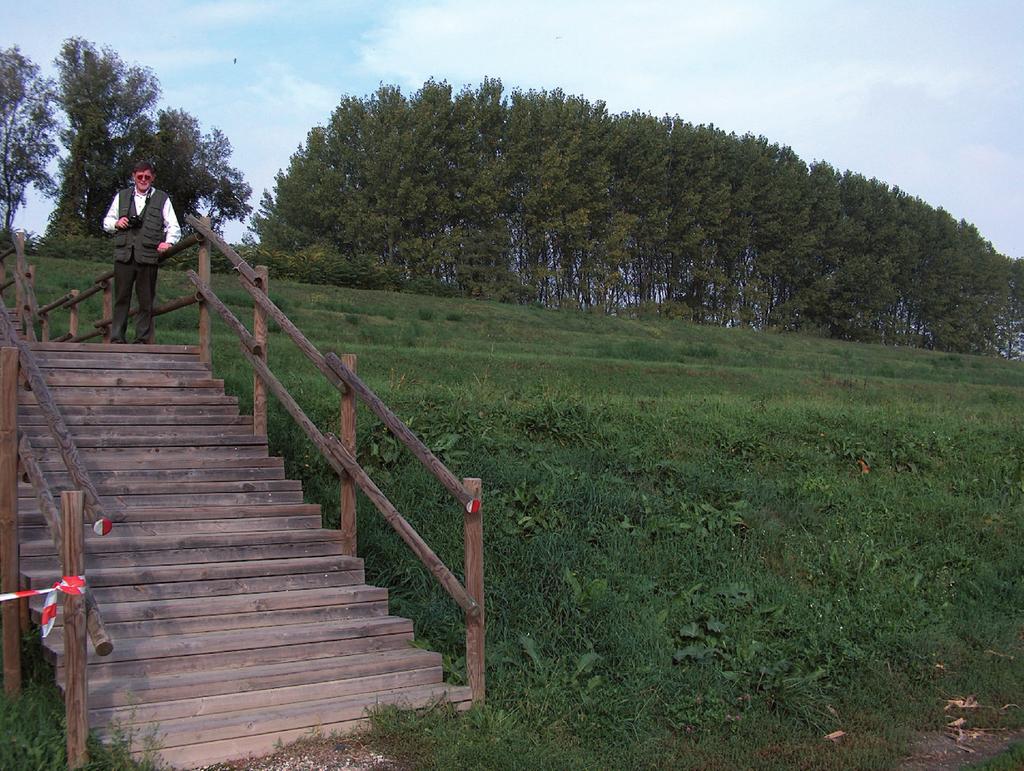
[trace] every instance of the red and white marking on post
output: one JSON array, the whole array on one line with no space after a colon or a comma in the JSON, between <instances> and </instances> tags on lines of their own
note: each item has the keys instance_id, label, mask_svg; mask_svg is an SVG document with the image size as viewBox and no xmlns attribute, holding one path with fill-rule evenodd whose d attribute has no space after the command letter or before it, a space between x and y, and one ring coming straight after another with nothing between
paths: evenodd
<instances>
[{"instance_id":1,"label":"red and white marking on post","mask_svg":"<svg viewBox=\"0 0 1024 771\"><path fill-rule=\"evenodd\" d=\"M112 528L112 524L111 520L105 517L101 517L93 524L93 530L97 535L104 536L110 533Z\"/></svg>"},{"instance_id":2,"label":"red and white marking on post","mask_svg":"<svg viewBox=\"0 0 1024 771\"><path fill-rule=\"evenodd\" d=\"M477 498L472 498L465 506L467 513L474 514L479 513L481 506L481 500Z\"/></svg>"},{"instance_id":3,"label":"red and white marking on post","mask_svg":"<svg viewBox=\"0 0 1024 771\"><path fill-rule=\"evenodd\" d=\"M48 595L41 614L41 621L42 637L46 637L51 630L56 619L57 611L56 599L58 593L73 595L81 595L86 587L85 576L64 576L50 588L38 590L24 590L10 593L0 594L0 602L41 595Z\"/></svg>"}]
</instances>

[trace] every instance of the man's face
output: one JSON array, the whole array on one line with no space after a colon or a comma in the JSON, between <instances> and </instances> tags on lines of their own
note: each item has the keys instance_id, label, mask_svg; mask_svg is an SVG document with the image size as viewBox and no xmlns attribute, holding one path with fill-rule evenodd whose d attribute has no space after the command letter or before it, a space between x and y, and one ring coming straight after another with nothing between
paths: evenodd
<instances>
[{"instance_id":1,"label":"man's face","mask_svg":"<svg viewBox=\"0 0 1024 771\"><path fill-rule=\"evenodd\" d=\"M152 184L155 176L151 170L141 170L134 173L133 177L137 191L143 194L147 193Z\"/></svg>"}]
</instances>

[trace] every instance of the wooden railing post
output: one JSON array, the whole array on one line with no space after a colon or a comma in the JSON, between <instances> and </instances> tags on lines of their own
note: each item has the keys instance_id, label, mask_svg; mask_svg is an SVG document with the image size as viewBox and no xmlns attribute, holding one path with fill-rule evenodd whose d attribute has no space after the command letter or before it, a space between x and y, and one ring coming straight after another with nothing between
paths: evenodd
<instances>
[{"instance_id":1,"label":"wooden railing post","mask_svg":"<svg viewBox=\"0 0 1024 771\"><path fill-rule=\"evenodd\" d=\"M482 508L479 504L482 492L482 481L478 478L464 478L461 483L473 496L475 505L468 506L464 512L465 585L468 593L477 604L480 611L476 615L466 614L466 657L467 675L474 705L482 704L485 697L485 631Z\"/></svg>"},{"instance_id":2,"label":"wooden railing post","mask_svg":"<svg viewBox=\"0 0 1024 771\"><path fill-rule=\"evenodd\" d=\"M113 313L113 290L112 285L113 279L111 278L99 282L103 292L102 305L102 319L112 319ZM111 335L112 324L109 324L104 328L103 337L103 343L110 343Z\"/></svg>"},{"instance_id":3,"label":"wooden railing post","mask_svg":"<svg viewBox=\"0 0 1024 771\"><path fill-rule=\"evenodd\" d=\"M201 362L212 366L211 331L211 319L208 305L203 301L199 307L199 313L198 330ZM198 252L198 275L205 284L209 285L211 277L211 258L210 245L207 240L203 240L200 244ZM205 226L210 227L210 219L203 216L200 220Z\"/></svg>"},{"instance_id":4,"label":"wooden railing post","mask_svg":"<svg viewBox=\"0 0 1024 771\"><path fill-rule=\"evenodd\" d=\"M340 528L343 552L346 556L357 556L356 483L346 471L341 476L340 507ZM356 398L352 388L346 388L341 396L340 419L340 435L342 443L353 457L357 456L356 439ZM355 373L357 365L357 357L353 354L344 354L341 358L345 365Z\"/></svg>"},{"instance_id":5,"label":"wooden railing post","mask_svg":"<svg viewBox=\"0 0 1024 771\"><path fill-rule=\"evenodd\" d=\"M266 435L268 430L267 419L267 405L266 388L261 378L254 373L253 398L254 435ZM253 336L260 347L259 357L265 364L267 361L267 313L257 302L254 307ZM255 287L264 294L268 294L268 282L269 272L267 266L256 266L256 273L260 283Z\"/></svg>"},{"instance_id":6,"label":"wooden railing post","mask_svg":"<svg viewBox=\"0 0 1024 771\"><path fill-rule=\"evenodd\" d=\"M17 318L24 321L23 316L23 307L25 300L22 290L22 286L20 277L24 275L24 233L21 231L15 231L13 238L16 251L16 258L13 272L15 279L15 305Z\"/></svg>"},{"instance_id":7,"label":"wooden railing post","mask_svg":"<svg viewBox=\"0 0 1024 771\"><path fill-rule=\"evenodd\" d=\"M19 359L18 348L4 346L0 351L0 592L6 593L19 591L19 556L17 510L17 392ZM3 652L4 688L7 695L16 697L21 691L20 631L18 601L9 601L0 604L3 632Z\"/></svg>"},{"instance_id":8,"label":"wooden railing post","mask_svg":"<svg viewBox=\"0 0 1024 771\"><path fill-rule=\"evenodd\" d=\"M87 662L85 598L81 595L63 594L65 685L64 695L66 710L67 742L67 764L70 769L80 768L88 761L86 742L88 734L87 703ZM79 576L85 574L83 521L84 513L84 493L79 490L61 492L62 524L62 563L64 576Z\"/></svg>"},{"instance_id":9,"label":"wooden railing post","mask_svg":"<svg viewBox=\"0 0 1024 771\"><path fill-rule=\"evenodd\" d=\"M79 305L76 303L71 305L69 316L69 333L72 337L77 336L79 324ZM71 290L72 300L78 297L79 293L78 289Z\"/></svg>"},{"instance_id":10,"label":"wooden railing post","mask_svg":"<svg viewBox=\"0 0 1024 771\"><path fill-rule=\"evenodd\" d=\"M40 332L40 340L43 342L49 342L49 321L46 313L39 314ZM27 282L33 294L35 294L36 274L36 269L32 266L27 266L26 273Z\"/></svg>"}]
</instances>

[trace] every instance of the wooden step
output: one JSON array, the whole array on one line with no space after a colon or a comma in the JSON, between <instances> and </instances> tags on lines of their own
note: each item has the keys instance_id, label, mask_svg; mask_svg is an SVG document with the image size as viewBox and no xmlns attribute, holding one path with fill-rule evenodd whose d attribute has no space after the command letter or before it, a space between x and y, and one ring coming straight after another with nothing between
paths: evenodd
<instances>
[{"instance_id":1,"label":"wooden step","mask_svg":"<svg viewBox=\"0 0 1024 771\"><path fill-rule=\"evenodd\" d=\"M210 519L226 519L286 516L320 515L320 508L317 504L279 504L271 506L256 505L244 506L170 507L157 507L132 510L128 512L117 512L113 518L116 528L119 523L127 521L133 523L175 521L188 521ZM35 511L29 512L19 511L19 521L30 526L43 525L42 515Z\"/></svg>"},{"instance_id":2,"label":"wooden step","mask_svg":"<svg viewBox=\"0 0 1024 771\"><path fill-rule=\"evenodd\" d=\"M136 416L136 422L125 421L120 425L103 425L75 423L65 423L74 442L80 446L82 440L93 438L107 439L121 437L140 437L148 434L159 436L201 438L211 435L220 436L230 435L253 436L252 423L241 419L232 419L221 424L197 424L183 425L179 423L157 424L147 423L144 416ZM52 445L50 428L44 424L29 424L21 423L19 426L23 434L29 437L31 443L36 446L43 440L49 440Z\"/></svg>"},{"instance_id":3,"label":"wooden step","mask_svg":"<svg viewBox=\"0 0 1024 771\"><path fill-rule=\"evenodd\" d=\"M253 418L239 414L238 399L227 395L196 347L45 343L31 346L114 529L106 538L86 533L86 578L116 646L109 657L88 656L90 724L102 738L120 725L133 738L132 752L140 757L146 735L155 733L163 761L187 768L269 750L319 727L347 732L365 724L368 710L385 703L419 707L445 700L461 709L469 705L469 689L444 686L440 655L412 647L413 622L389 615L387 589L366 585L362 559L344 555L340 532L322 529L320 506L303 503L301 483L285 479L283 459L268 456L267 437L253 434ZM20 573L26 586L49 587L61 574L52 537L40 514L35 490L23 480L19 485ZM53 493L74 487L34 393L19 390L18 419ZM58 684L64 683L63 620L61 614L43 645L44 656L55 665ZM38 619L43 598L32 598L29 605Z\"/></svg>"},{"instance_id":4,"label":"wooden step","mask_svg":"<svg viewBox=\"0 0 1024 771\"><path fill-rule=\"evenodd\" d=\"M158 448L171 447L200 448L222 446L253 445L267 445L267 436L241 432L212 431L195 433L151 431L148 436L143 433L127 432L120 434L109 432L73 434L73 441L79 450L111 448ZM48 433L34 436L30 440L34 449L45 449L58 446L56 440Z\"/></svg>"},{"instance_id":5,"label":"wooden step","mask_svg":"<svg viewBox=\"0 0 1024 771\"><path fill-rule=\"evenodd\" d=\"M282 530L201 533L189 534L176 533L151 536L147 535L132 536L123 532L117 527L106 537L92 534L85 541L86 554L106 557L114 553L137 555L151 551L202 549L228 546L232 547L338 541L341 537L339 532L322 528L304 529L292 531ZM25 558L55 554L52 539L46 538L20 543L21 556Z\"/></svg>"},{"instance_id":6,"label":"wooden step","mask_svg":"<svg viewBox=\"0 0 1024 771\"><path fill-rule=\"evenodd\" d=\"M115 469L90 471L90 477L96 487L156 483L180 483L230 481L247 481L284 479L283 459L271 458L277 463L250 467L214 467L170 469ZM66 486L70 481L70 475L64 470L46 469L46 476L51 485ZM53 464L63 466L62 462L56 460Z\"/></svg>"},{"instance_id":7,"label":"wooden step","mask_svg":"<svg viewBox=\"0 0 1024 771\"><path fill-rule=\"evenodd\" d=\"M111 419L140 418L138 411L121 405L93 405L89 404L69 405L61 406L61 413L66 422L87 422L94 419L99 423L106 423ZM181 422L192 421L196 418L229 415L238 416L237 403L235 406L197 405L173 405L154 410L147 410L144 416L146 420L157 418L172 418ZM38 404L20 404L18 411L19 421L45 423L45 418ZM245 416L250 420L252 416Z\"/></svg>"},{"instance_id":8,"label":"wooden step","mask_svg":"<svg viewBox=\"0 0 1024 771\"><path fill-rule=\"evenodd\" d=\"M258 593L276 591L288 591L311 588L322 589L362 584L366 580L361 567L342 570L330 570L326 572L292 573L281 575L200 581L182 581L171 583L146 583L117 586L92 587L92 592L97 602L105 609L107 604L140 602L145 604L157 600L180 599L194 599L234 593Z\"/></svg>"},{"instance_id":9,"label":"wooden step","mask_svg":"<svg viewBox=\"0 0 1024 771\"><path fill-rule=\"evenodd\" d=\"M149 507L157 508L184 507L192 503L198 506L239 506L293 504L301 503L302 495L300 491L287 491L221 493L198 493L174 495L128 495L108 496L100 495L100 503L109 517L116 522L126 518L125 509L134 509L141 511ZM26 501L24 508L27 514L37 511L34 501Z\"/></svg>"},{"instance_id":10,"label":"wooden step","mask_svg":"<svg viewBox=\"0 0 1024 771\"><path fill-rule=\"evenodd\" d=\"M257 561L329 556L342 554L341 535L336 533L332 536L312 541L261 545L238 545L204 548L178 549L164 549L148 551L104 553L92 553L87 543L85 564L87 572L113 568L168 566L174 565L187 566L191 570L205 563L220 563L236 561ZM23 556L21 563L24 570L39 570L55 565L55 555ZM334 531L320 531L328 535Z\"/></svg>"},{"instance_id":11,"label":"wooden step","mask_svg":"<svg viewBox=\"0 0 1024 771\"><path fill-rule=\"evenodd\" d=\"M137 408L156 406L196 406L205 405L214 406L237 405L237 398L228 396L214 389L100 389L78 388L51 388L56 402L62 406L67 405L95 406L100 405L131 407ZM36 400L31 392L19 391L18 400L19 405L36 405Z\"/></svg>"},{"instance_id":12,"label":"wooden step","mask_svg":"<svg viewBox=\"0 0 1024 771\"><path fill-rule=\"evenodd\" d=\"M284 460L260 454L261 447L253 447L231 453L230 448L206 448L201 452L186 453L176 452L174 447L146 453L139 449L129 451L115 450L93 450L82 459L90 474L96 471L110 471L148 469L190 470L198 467L209 468L282 468ZM64 471L63 462L58 458L50 457L39 462L43 472Z\"/></svg>"},{"instance_id":13,"label":"wooden step","mask_svg":"<svg viewBox=\"0 0 1024 771\"><path fill-rule=\"evenodd\" d=\"M107 353L136 356L161 355L198 357L200 350L198 346L188 345L146 345L98 343L42 342L30 342L29 346L33 352L58 352L62 354L80 353L97 354Z\"/></svg>"},{"instance_id":14,"label":"wooden step","mask_svg":"<svg viewBox=\"0 0 1024 771\"><path fill-rule=\"evenodd\" d=\"M194 696L107 708L90 709L89 721L92 727L102 730L115 721L123 726L157 723L193 718L213 719L217 716L230 714L243 708L247 711L263 709L273 712L285 705L294 705L313 700L337 699L403 688L442 684L442 671L438 657L438 661L420 666L407 666L390 671L357 677L341 670L337 679L319 679L315 681L218 694L202 695L204 682L193 688ZM245 677L247 681L252 678L247 671Z\"/></svg>"},{"instance_id":15,"label":"wooden step","mask_svg":"<svg viewBox=\"0 0 1024 771\"><path fill-rule=\"evenodd\" d=\"M241 747L247 753L263 754L271 751L282 743L295 740L315 730L325 733L348 733L362 729L370 712L375 708L390 705L411 709L428 707L444 702L451 702L458 708L467 708L469 689L438 685L391 690L339 699L303 702L268 714L265 710L243 711L215 718L186 719L161 723L155 734L159 749L158 755L167 763L181 767L195 768L239 756ZM132 754L141 758L145 751L141 749Z\"/></svg>"},{"instance_id":16,"label":"wooden step","mask_svg":"<svg viewBox=\"0 0 1024 771\"><path fill-rule=\"evenodd\" d=\"M375 691L377 684L369 684L367 678L417 670L435 670L439 683L441 659L439 654L414 648L402 649L318 660L313 663L303 660L217 670L207 670L152 676L142 679L111 680L94 684L89 693L90 721L94 727L105 726L114 720L129 725L200 714L215 714L223 702L198 700L204 697L256 692L317 683L351 681L347 694ZM142 705L153 705L146 710L132 711Z\"/></svg>"},{"instance_id":17,"label":"wooden step","mask_svg":"<svg viewBox=\"0 0 1024 771\"><path fill-rule=\"evenodd\" d=\"M145 388L149 389L166 388L176 388L199 389L204 388L223 389L223 381L211 378L207 372L173 371L175 372L124 370L126 371L92 370L71 371L63 370L50 370L45 373L46 382L51 389L58 388L83 387L91 389L114 388Z\"/></svg>"},{"instance_id":18,"label":"wooden step","mask_svg":"<svg viewBox=\"0 0 1024 771\"><path fill-rule=\"evenodd\" d=\"M199 599L188 597L147 601L105 602L102 611L104 620L107 624L131 621L148 621L160 619L179 619L189 617L245 614L289 610L386 602L388 590L378 587L359 584L340 587L321 587L287 590L273 590L261 592L241 592L236 584L220 594ZM45 597L32 597L31 608L34 615L41 611ZM57 626L62 622L58 616Z\"/></svg>"},{"instance_id":19,"label":"wooden step","mask_svg":"<svg viewBox=\"0 0 1024 771\"><path fill-rule=\"evenodd\" d=\"M239 632L254 628L267 629L290 627L297 625L354 620L387 616L388 606L386 599L372 602L337 604L322 607L256 612L236 613L221 616L201 615L164 619L120 622L108 621L104 616L104 624L111 637L121 643L131 638L154 639L164 636L180 636L229 630ZM55 644L62 644L63 628L56 626L50 631Z\"/></svg>"},{"instance_id":20,"label":"wooden step","mask_svg":"<svg viewBox=\"0 0 1024 771\"><path fill-rule=\"evenodd\" d=\"M98 370L169 371L210 372L211 368L194 357L168 356L134 356L114 354L99 354L46 352L36 354L36 363L44 370Z\"/></svg>"},{"instance_id":21,"label":"wooden step","mask_svg":"<svg viewBox=\"0 0 1024 771\"><path fill-rule=\"evenodd\" d=\"M180 566L170 565L120 567L99 566L91 568L86 576L91 588L186 582L200 582L226 579L237 580L285 576L299 574L319 574L337 571L363 570L362 561L357 558L336 554L317 557L275 558L191 565L186 572ZM53 564L30 568L22 566L21 574L29 588L48 588L60 577L55 573L56 563L55 559Z\"/></svg>"},{"instance_id":22,"label":"wooden step","mask_svg":"<svg viewBox=\"0 0 1024 771\"><path fill-rule=\"evenodd\" d=\"M101 658L89 650L89 682L121 677L181 671L182 666L191 671L213 668L240 667L252 664L299 660L406 648L412 637L412 621L397 617L383 617L326 623L298 624L276 628L215 631L185 636L168 636L153 638L129 638L119 641L110 655ZM62 639L47 637L43 644L50 657L62 667Z\"/></svg>"},{"instance_id":23,"label":"wooden step","mask_svg":"<svg viewBox=\"0 0 1024 771\"><path fill-rule=\"evenodd\" d=\"M110 534L117 537L164 536L177 537L183 534L190 535L210 533L236 533L272 531L285 531L319 529L322 523L320 515L296 517L263 517L251 519L196 520L175 522L171 521L132 523L118 522ZM40 520L36 524L19 526L19 537L21 542L52 540L49 530Z\"/></svg>"},{"instance_id":24,"label":"wooden step","mask_svg":"<svg viewBox=\"0 0 1024 771\"><path fill-rule=\"evenodd\" d=\"M279 479L273 480L246 480L230 481L222 480L195 482L188 481L159 483L155 482L121 483L103 482L95 485L100 497L113 496L119 497L164 495L173 493L182 494L271 492L292 491L301 492L301 483L295 480ZM35 492L30 485L20 484L18 490L19 508L27 511L31 509L30 501L35 498ZM50 479L51 488L55 491L63 487Z\"/></svg>"}]
</instances>

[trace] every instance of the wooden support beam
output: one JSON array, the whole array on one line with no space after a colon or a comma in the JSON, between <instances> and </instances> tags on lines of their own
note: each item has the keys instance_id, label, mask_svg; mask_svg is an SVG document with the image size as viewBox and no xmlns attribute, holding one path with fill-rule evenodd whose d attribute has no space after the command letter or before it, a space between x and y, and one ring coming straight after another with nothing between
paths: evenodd
<instances>
[{"instance_id":1,"label":"wooden support beam","mask_svg":"<svg viewBox=\"0 0 1024 771\"><path fill-rule=\"evenodd\" d=\"M466 655L467 677L470 687L474 705L483 704L485 697L485 629L482 508L477 506L473 511L464 510L464 556L466 589L477 604L479 611L476 615L466 615ZM482 482L477 478L465 478L463 482L464 487L473 494L476 500L481 500Z\"/></svg>"},{"instance_id":2,"label":"wooden support beam","mask_svg":"<svg viewBox=\"0 0 1024 771\"><path fill-rule=\"evenodd\" d=\"M74 302L69 311L69 330L66 336L62 336L59 341L72 338L78 334L79 320L79 308L77 302ZM72 295L71 300L75 301L79 294L79 290L71 290L70 294Z\"/></svg>"},{"instance_id":3,"label":"wooden support beam","mask_svg":"<svg viewBox=\"0 0 1024 771\"><path fill-rule=\"evenodd\" d=\"M105 319L112 319L113 313L113 279L102 281L101 286L103 294L102 299L102 317ZM111 330L112 324L110 322L102 328L103 343L109 343L111 339Z\"/></svg>"},{"instance_id":4,"label":"wooden support beam","mask_svg":"<svg viewBox=\"0 0 1024 771\"><path fill-rule=\"evenodd\" d=\"M340 530L344 552L348 556L357 556L357 515L356 484L347 472L343 472L340 479ZM352 389L347 389L341 394L340 415L340 436L343 445L353 458L357 457L356 436L356 402ZM357 357L353 354L345 354L342 358L345 365L354 373L357 365Z\"/></svg>"},{"instance_id":5,"label":"wooden support beam","mask_svg":"<svg viewBox=\"0 0 1024 771\"><path fill-rule=\"evenodd\" d=\"M200 353L200 360L206 364L212 365L212 351L211 320L209 308L205 301L200 304L199 311L198 330ZM200 243L198 255L198 277L203 284L209 286L211 278L211 250L208 242L204 240ZM204 217L199 220L205 225L210 226L209 218Z\"/></svg>"},{"instance_id":6,"label":"wooden support beam","mask_svg":"<svg viewBox=\"0 0 1024 771\"><path fill-rule=\"evenodd\" d=\"M2 347L0 351L0 592L6 593L19 591L19 558L17 502L17 396L19 370L19 357L17 347ZM3 631L3 661L5 694L12 697L19 695L21 690L20 626L17 600L0 603ZM6 317L6 308L1 311Z\"/></svg>"},{"instance_id":7,"label":"wooden support beam","mask_svg":"<svg viewBox=\"0 0 1024 771\"><path fill-rule=\"evenodd\" d=\"M253 389L253 429L255 435L266 435L268 423L266 391L262 379L254 374ZM254 306L253 335L260 349L259 357L266 365L267 361L267 344L268 340L267 317L265 309L257 302ZM269 272L267 266L257 266L256 272L260 282L256 289L267 295Z\"/></svg>"},{"instance_id":8,"label":"wooden support beam","mask_svg":"<svg viewBox=\"0 0 1024 771\"><path fill-rule=\"evenodd\" d=\"M86 744L88 735L87 675L86 623L84 597L80 595L62 594L63 607L65 684L64 695L66 709L67 761L69 770L79 768L88 762ZM85 574L83 513L84 515L84 494L81 490L63 491L61 497L63 539L62 544L62 565L64 576L81 576Z\"/></svg>"}]
</instances>

